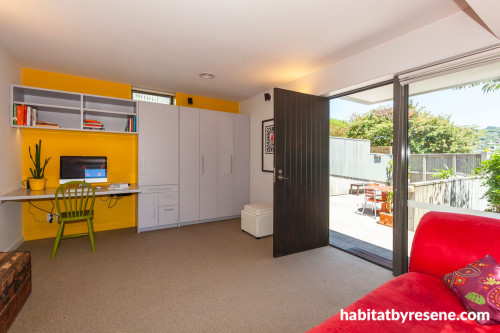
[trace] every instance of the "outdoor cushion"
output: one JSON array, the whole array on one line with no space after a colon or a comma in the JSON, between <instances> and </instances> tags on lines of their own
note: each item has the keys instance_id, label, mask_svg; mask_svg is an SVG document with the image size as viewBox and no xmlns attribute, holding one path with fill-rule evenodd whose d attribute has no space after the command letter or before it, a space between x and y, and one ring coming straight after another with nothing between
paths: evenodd
<instances>
[{"instance_id":1,"label":"outdoor cushion","mask_svg":"<svg viewBox=\"0 0 500 333\"><path fill-rule=\"evenodd\" d=\"M463 268L444 276L443 280L456 296L463 306L467 311L486 312L490 313L490 320L477 321L481 324L500 324L500 267L492 256L489 255L472 263Z\"/></svg>"}]
</instances>

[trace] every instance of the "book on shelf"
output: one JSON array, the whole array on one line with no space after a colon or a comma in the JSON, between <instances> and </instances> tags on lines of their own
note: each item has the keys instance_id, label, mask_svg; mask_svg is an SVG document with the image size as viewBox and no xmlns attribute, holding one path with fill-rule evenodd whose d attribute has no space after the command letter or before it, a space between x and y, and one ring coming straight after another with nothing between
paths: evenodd
<instances>
[{"instance_id":1,"label":"book on shelf","mask_svg":"<svg viewBox=\"0 0 500 333\"><path fill-rule=\"evenodd\" d=\"M13 115L13 125L28 126L34 126L36 123L38 114L37 109L26 105L13 104L12 117Z\"/></svg>"},{"instance_id":2,"label":"book on shelf","mask_svg":"<svg viewBox=\"0 0 500 333\"><path fill-rule=\"evenodd\" d=\"M13 103L12 116L13 125L17 125L17 106L18 105L14 104Z\"/></svg>"},{"instance_id":3,"label":"book on shelf","mask_svg":"<svg viewBox=\"0 0 500 333\"><path fill-rule=\"evenodd\" d=\"M60 128L60 126L56 123L47 122L43 121L37 121L35 126L37 127L41 127L56 128Z\"/></svg>"},{"instance_id":4,"label":"book on shelf","mask_svg":"<svg viewBox=\"0 0 500 333\"><path fill-rule=\"evenodd\" d=\"M125 128L125 132L136 132L137 128L136 122L137 124L136 116L131 116L128 120Z\"/></svg>"},{"instance_id":5,"label":"book on shelf","mask_svg":"<svg viewBox=\"0 0 500 333\"><path fill-rule=\"evenodd\" d=\"M85 129L98 130L104 130L104 124L96 120L90 119L85 119L83 124L83 128Z\"/></svg>"}]
</instances>

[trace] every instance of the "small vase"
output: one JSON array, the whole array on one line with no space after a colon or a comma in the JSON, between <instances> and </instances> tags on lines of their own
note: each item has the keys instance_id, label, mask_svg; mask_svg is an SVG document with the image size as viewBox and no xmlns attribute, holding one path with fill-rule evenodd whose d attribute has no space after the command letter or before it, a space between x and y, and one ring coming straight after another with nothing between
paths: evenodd
<instances>
[{"instance_id":1,"label":"small vase","mask_svg":"<svg viewBox=\"0 0 500 333\"><path fill-rule=\"evenodd\" d=\"M29 181L30 189L36 191L43 190L45 189L46 181L48 179L42 178L44 179L39 179L29 178Z\"/></svg>"}]
</instances>

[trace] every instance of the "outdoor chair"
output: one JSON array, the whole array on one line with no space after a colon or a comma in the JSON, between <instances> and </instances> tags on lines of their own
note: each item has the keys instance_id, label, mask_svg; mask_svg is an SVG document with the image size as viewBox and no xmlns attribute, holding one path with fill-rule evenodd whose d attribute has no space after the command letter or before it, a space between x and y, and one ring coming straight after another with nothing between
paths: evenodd
<instances>
[{"instance_id":1,"label":"outdoor chair","mask_svg":"<svg viewBox=\"0 0 500 333\"><path fill-rule=\"evenodd\" d=\"M381 203L385 201L384 200L383 196L377 191L375 189L365 188L365 199L363 207L361 214L364 214L364 212L368 203L370 203L372 211L374 216L372 217L376 218L377 212L377 203Z\"/></svg>"}]
</instances>

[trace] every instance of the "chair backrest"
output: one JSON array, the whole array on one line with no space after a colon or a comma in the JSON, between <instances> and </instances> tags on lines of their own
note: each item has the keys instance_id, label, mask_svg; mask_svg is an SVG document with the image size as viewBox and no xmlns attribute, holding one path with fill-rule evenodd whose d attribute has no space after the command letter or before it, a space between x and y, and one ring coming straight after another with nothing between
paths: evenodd
<instances>
[{"instance_id":1,"label":"chair backrest","mask_svg":"<svg viewBox=\"0 0 500 333\"><path fill-rule=\"evenodd\" d=\"M374 189L366 188L365 189L365 195L367 199L376 199L376 191Z\"/></svg>"},{"instance_id":2,"label":"chair backrest","mask_svg":"<svg viewBox=\"0 0 500 333\"><path fill-rule=\"evenodd\" d=\"M496 219L462 214L434 212L429 212L422 217L417 228L413 241L410 259L409 271L424 273L440 278L447 274L463 267L489 254L493 256L496 260L500 262L500 220Z\"/></svg>"},{"instance_id":3,"label":"chair backrest","mask_svg":"<svg viewBox=\"0 0 500 333\"><path fill-rule=\"evenodd\" d=\"M81 181L73 181L60 185L55 192L55 201L58 213L60 214L64 212L67 213L67 218L76 218L84 216L86 210L92 211L93 209L95 198L95 190L92 185ZM64 210L61 210L60 200L62 201Z\"/></svg>"}]
</instances>

